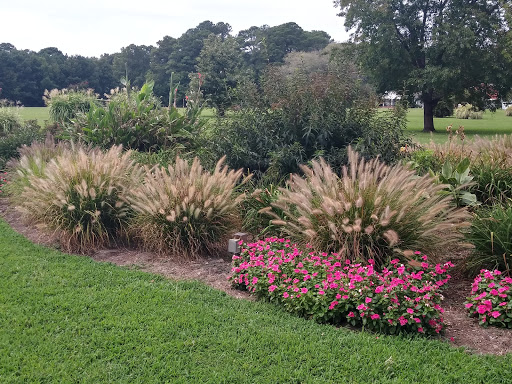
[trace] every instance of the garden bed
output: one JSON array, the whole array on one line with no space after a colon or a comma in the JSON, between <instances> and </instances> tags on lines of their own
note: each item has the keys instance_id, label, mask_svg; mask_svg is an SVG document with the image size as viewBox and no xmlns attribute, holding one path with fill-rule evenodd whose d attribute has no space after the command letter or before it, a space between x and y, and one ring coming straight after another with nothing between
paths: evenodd
<instances>
[{"instance_id":1,"label":"garden bed","mask_svg":"<svg viewBox=\"0 0 512 384\"><path fill-rule=\"evenodd\" d=\"M109 262L117 265L136 268L145 271L159 274L169 278L181 280L199 280L214 288L225 292L229 295L240 299L251 300L255 299L246 292L233 289L228 279L231 269L230 260L221 258L185 261L163 258L154 253L140 251L135 249L123 248L116 249L104 249L96 251L89 255L95 260L102 262ZM447 329L442 338L453 345L465 347L470 351L478 353L501 355L512 351L512 331L493 327L485 328L479 326L476 319L469 318L463 304L471 289L471 281L456 272L448 284L443 305ZM42 233L36 228L25 224L16 210L8 204L7 199L0 197L0 215L19 233L23 235L33 242L49 246L58 247L56 240Z\"/></svg>"}]
</instances>

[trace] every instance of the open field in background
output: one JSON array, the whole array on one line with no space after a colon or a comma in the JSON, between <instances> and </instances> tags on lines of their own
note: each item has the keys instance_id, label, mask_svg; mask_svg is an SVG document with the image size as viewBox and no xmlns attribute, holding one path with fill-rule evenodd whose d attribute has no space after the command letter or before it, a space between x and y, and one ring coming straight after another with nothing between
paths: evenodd
<instances>
[{"instance_id":1,"label":"open field in background","mask_svg":"<svg viewBox=\"0 0 512 384\"><path fill-rule=\"evenodd\" d=\"M88 383L107 382L240 383L489 383L512 383L512 355L498 356L471 355L440 341L416 337L385 336L322 325L286 313L272 304L235 299L197 282L176 282L154 275L94 261L88 257L68 255L33 244L12 230L4 221L0 221L0 383L52 382L75 382Z\"/></svg>"},{"instance_id":2,"label":"open field in background","mask_svg":"<svg viewBox=\"0 0 512 384\"><path fill-rule=\"evenodd\" d=\"M44 124L45 120L49 120L49 109L46 107L23 107L19 109L19 112L21 116L24 120L37 120L40 126L44 126Z\"/></svg>"},{"instance_id":3,"label":"open field in background","mask_svg":"<svg viewBox=\"0 0 512 384\"><path fill-rule=\"evenodd\" d=\"M437 143L444 143L448 138L448 133L445 128L452 123L454 132L460 125L464 126L466 136L469 140L475 135L491 137L495 135L512 134L512 117L505 116L505 111L500 109L493 113L488 111L484 113L482 120L470 120L456 119L455 117L441 118L434 118L434 125L437 132L431 133L423 133L423 109L419 108L415 108L408 111L408 125L407 129L411 134L414 141L425 144L432 140Z\"/></svg>"},{"instance_id":4,"label":"open field in background","mask_svg":"<svg viewBox=\"0 0 512 384\"><path fill-rule=\"evenodd\" d=\"M486 136L493 136L497 134L512 134L512 117L506 117L504 110L498 110L494 113L486 112L481 120L463 120L452 117L446 118L435 118L434 122L436 130L433 134L422 132L423 126L423 110L419 108L415 108L408 111L408 125L407 129L415 141L425 144L432 140L437 143L443 143L448 139L447 126L453 123L453 130L457 129L460 125L464 126L467 138L470 139L475 135ZM36 119L42 127L45 120L49 120L48 108L44 107L22 107L19 112L24 120ZM203 116L207 118L212 118L216 115L213 109L204 109Z\"/></svg>"}]
</instances>

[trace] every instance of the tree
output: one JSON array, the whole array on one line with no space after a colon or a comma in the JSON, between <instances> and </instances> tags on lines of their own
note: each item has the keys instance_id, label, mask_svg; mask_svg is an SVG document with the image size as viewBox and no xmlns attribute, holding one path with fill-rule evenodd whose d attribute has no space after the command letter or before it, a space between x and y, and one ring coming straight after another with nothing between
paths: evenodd
<instances>
[{"instance_id":1,"label":"tree","mask_svg":"<svg viewBox=\"0 0 512 384\"><path fill-rule=\"evenodd\" d=\"M226 109L232 105L231 94L231 90L236 87L238 83L247 73L241 49L235 38L230 36L224 38L211 34L206 41L198 58L197 71L204 76L204 82L202 86L203 93L206 99L212 106L216 108L219 115L223 116Z\"/></svg>"},{"instance_id":2,"label":"tree","mask_svg":"<svg viewBox=\"0 0 512 384\"><path fill-rule=\"evenodd\" d=\"M150 59L152 46L130 44L130 45L121 49L121 52L114 55L113 66L113 73L118 81L122 78L126 76L126 70L128 73L128 78L132 86L142 87L146 81L146 76L150 69Z\"/></svg>"},{"instance_id":3,"label":"tree","mask_svg":"<svg viewBox=\"0 0 512 384\"><path fill-rule=\"evenodd\" d=\"M419 93L424 106L424 131L434 131L433 111L438 102L451 96L460 97L465 92L478 92L482 85L490 86L501 95L511 87L510 67L502 64L507 61L505 45L510 38L510 24L507 20L510 10L510 1L496 0L414 0L410 1L386 0L371 1L361 0L335 0L335 6L340 8L339 16L345 17L345 27L354 30L352 37L358 44L361 51L361 59L374 81L378 91L383 92L387 90L405 90L411 93ZM508 71L508 75L504 76L504 71Z\"/></svg>"}]
</instances>

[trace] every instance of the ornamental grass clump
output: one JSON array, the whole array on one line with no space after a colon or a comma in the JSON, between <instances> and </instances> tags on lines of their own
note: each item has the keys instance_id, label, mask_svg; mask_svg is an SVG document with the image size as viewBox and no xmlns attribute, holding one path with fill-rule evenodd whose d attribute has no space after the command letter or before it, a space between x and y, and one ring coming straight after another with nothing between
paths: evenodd
<instances>
[{"instance_id":1,"label":"ornamental grass clump","mask_svg":"<svg viewBox=\"0 0 512 384\"><path fill-rule=\"evenodd\" d=\"M378 265L384 264L397 249L408 250L414 249L434 255L440 250L460 242L462 235L458 230L469 225L468 220L469 215L465 209L455 207L452 197L440 194L445 185L437 185L429 175L421 177L416 176L413 171L399 165L389 167L377 159L366 161L349 148L348 152L349 166L343 167L341 178L323 160L313 161L311 167L302 166L305 177L293 174L287 189L281 189L281 193L272 208L282 210L286 221L276 216L274 224L282 226L283 230L295 241L303 245L309 243L314 249L339 253L344 259L357 260L374 259Z\"/></svg>"},{"instance_id":2,"label":"ornamental grass clump","mask_svg":"<svg viewBox=\"0 0 512 384\"><path fill-rule=\"evenodd\" d=\"M434 335L440 333L444 328L441 290L450 278L447 270L454 265L449 262L442 264L431 264L426 256L419 252L413 252L409 263L404 264L398 259L391 260L389 264L380 269L376 268L373 259L367 264L355 263L335 253L316 252L307 248L303 249L285 239L271 238L256 243L242 244L241 255L233 255L233 266L230 280L235 287L244 288L250 292L283 306L287 311L321 322L352 325L375 331L392 334L406 333Z\"/></svg>"},{"instance_id":3,"label":"ornamental grass clump","mask_svg":"<svg viewBox=\"0 0 512 384\"><path fill-rule=\"evenodd\" d=\"M205 171L196 157L191 164L177 156L175 164L164 167L145 168L147 173L143 184L136 188L127 200L131 205L136 213L131 225L133 235L140 239L146 249L178 257L196 257L200 254L215 252L220 241L240 224L238 207L244 196L236 194L236 188L242 176L242 170L228 170L223 158L218 162L213 172Z\"/></svg>"},{"instance_id":4,"label":"ornamental grass clump","mask_svg":"<svg viewBox=\"0 0 512 384\"><path fill-rule=\"evenodd\" d=\"M466 270L475 274L482 269L491 269L510 270L510 265L512 265L512 205L505 206L499 205L495 205L491 207L483 207L476 210L471 226L466 235L468 241L475 246L471 253L466 259Z\"/></svg>"},{"instance_id":5,"label":"ornamental grass clump","mask_svg":"<svg viewBox=\"0 0 512 384\"><path fill-rule=\"evenodd\" d=\"M69 250L84 252L89 249L114 243L121 238L126 228L126 224L132 210L125 202L126 195L142 180L142 169L133 162L129 152L123 152L119 145L105 152L98 149L87 150L83 148L65 150L50 161L42 170L42 175L32 174L28 176L28 184L21 194L19 208L28 218L54 231L60 235L64 247Z\"/></svg>"},{"instance_id":6,"label":"ornamental grass clump","mask_svg":"<svg viewBox=\"0 0 512 384\"><path fill-rule=\"evenodd\" d=\"M502 272L495 270L492 271L483 269L473 282L471 293L465 303L465 307L469 313L469 317L475 317L479 320L479 324L485 327L489 325L500 327L512 328L512 278L503 276Z\"/></svg>"},{"instance_id":7,"label":"ornamental grass clump","mask_svg":"<svg viewBox=\"0 0 512 384\"><path fill-rule=\"evenodd\" d=\"M51 160L67 151L71 150L71 143L64 141L57 141L49 134L43 142L34 141L31 145L24 145L18 148L19 159L11 159L7 164L7 168L11 176L11 182L7 190L10 195L13 202L21 202L20 197L24 188L29 185L29 177L43 177L45 167Z\"/></svg>"}]
</instances>

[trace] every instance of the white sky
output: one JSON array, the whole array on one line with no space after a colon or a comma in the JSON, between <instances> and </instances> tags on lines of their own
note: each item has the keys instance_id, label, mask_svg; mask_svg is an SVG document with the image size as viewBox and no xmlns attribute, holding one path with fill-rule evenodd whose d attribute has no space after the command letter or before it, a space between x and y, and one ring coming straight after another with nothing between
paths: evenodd
<instances>
[{"instance_id":1,"label":"white sky","mask_svg":"<svg viewBox=\"0 0 512 384\"><path fill-rule=\"evenodd\" d=\"M334 8L333 0L211 0L166 0L140 0L136 2L128 0L0 0L1 19L0 24L0 42L11 43L18 49L28 49L36 51L46 47L56 47L68 55L99 56L103 53L113 53L130 44L154 45L166 35L177 38L188 29L195 27L202 21L223 22L230 24L234 34L241 30L266 24L273 26L289 22L295 22L305 30L324 30L336 41L346 41L348 36L343 25L343 19L337 16L338 9Z\"/></svg>"}]
</instances>

